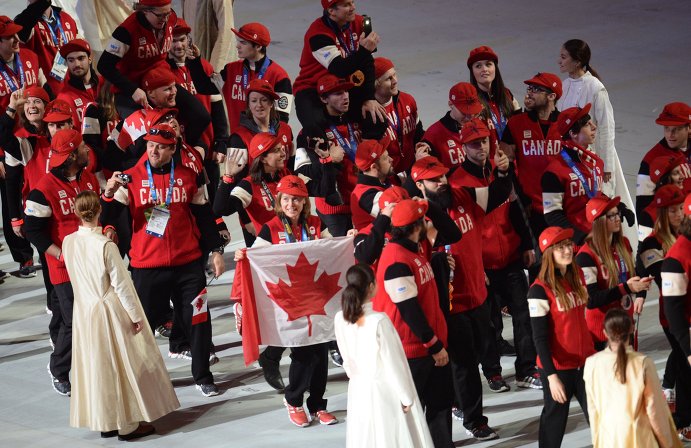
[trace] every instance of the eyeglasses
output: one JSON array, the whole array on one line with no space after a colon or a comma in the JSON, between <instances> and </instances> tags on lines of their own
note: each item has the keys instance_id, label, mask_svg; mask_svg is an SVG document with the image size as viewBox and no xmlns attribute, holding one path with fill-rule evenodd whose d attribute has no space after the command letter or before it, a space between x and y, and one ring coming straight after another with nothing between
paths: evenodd
<instances>
[{"instance_id":1,"label":"eyeglasses","mask_svg":"<svg viewBox=\"0 0 691 448\"><path fill-rule=\"evenodd\" d=\"M547 89L534 85L529 85L526 87L526 91L530 93L550 93Z\"/></svg>"},{"instance_id":2,"label":"eyeglasses","mask_svg":"<svg viewBox=\"0 0 691 448\"><path fill-rule=\"evenodd\" d=\"M157 13L153 11L155 10L149 9L144 12L147 12L153 14L157 19L164 20L169 18L172 13L172 11L169 11L165 13Z\"/></svg>"},{"instance_id":3,"label":"eyeglasses","mask_svg":"<svg viewBox=\"0 0 691 448\"><path fill-rule=\"evenodd\" d=\"M169 131L160 129L153 128L149 130L149 135L159 135L166 139L175 139L176 137L177 136L173 133Z\"/></svg>"},{"instance_id":4,"label":"eyeglasses","mask_svg":"<svg viewBox=\"0 0 691 448\"><path fill-rule=\"evenodd\" d=\"M574 244L572 240L565 240L561 242L554 245L553 248L554 251L562 252L573 251L574 247Z\"/></svg>"},{"instance_id":5,"label":"eyeglasses","mask_svg":"<svg viewBox=\"0 0 691 448\"><path fill-rule=\"evenodd\" d=\"M612 221L616 221L618 217L619 221L620 220L622 219L622 215L621 212L614 212L616 213L606 214L605 216L607 220Z\"/></svg>"}]
</instances>

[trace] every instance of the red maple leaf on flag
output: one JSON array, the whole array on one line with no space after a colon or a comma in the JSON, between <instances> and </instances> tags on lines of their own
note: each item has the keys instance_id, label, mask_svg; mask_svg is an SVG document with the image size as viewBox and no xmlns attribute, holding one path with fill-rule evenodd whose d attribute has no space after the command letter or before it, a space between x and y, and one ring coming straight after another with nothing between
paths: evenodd
<instances>
[{"instance_id":1,"label":"red maple leaf on flag","mask_svg":"<svg viewBox=\"0 0 691 448\"><path fill-rule=\"evenodd\" d=\"M308 322L308 335L311 336L312 323L310 317L312 315L326 315L325 306L336 293L342 289L338 284L341 273L327 274L324 270L315 281L318 263L310 264L303 252L301 252L294 266L286 265L290 283L286 283L283 279L279 279L278 283L266 283L269 293L269 297L282 309L288 314L288 320L292 321L305 316Z\"/></svg>"}]
</instances>

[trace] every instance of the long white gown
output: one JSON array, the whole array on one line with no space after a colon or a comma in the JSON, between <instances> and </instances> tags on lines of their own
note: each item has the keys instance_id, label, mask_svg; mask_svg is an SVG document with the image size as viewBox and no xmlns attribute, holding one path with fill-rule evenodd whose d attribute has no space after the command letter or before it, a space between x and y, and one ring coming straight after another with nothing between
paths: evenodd
<instances>
[{"instance_id":1,"label":"long white gown","mask_svg":"<svg viewBox=\"0 0 691 448\"><path fill-rule=\"evenodd\" d=\"M348 390L347 413L346 447L357 448L381 448L385 447L398 448L416 448L433 447L432 440L399 337L393 325L385 313L373 312L371 303L365 305L364 324L352 324L344 320L342 312L338 312L335 318L335 333L343 360L343 366L350 380ZM402 406L412 404L409 413L403 413Z\"/></svg>"},{"instance_id":2,"label":"long white gown","mask_svg":"<svg viewBox=\"0 0 691 448\"><path fill-rule=\"evenodd\" d=\"M605 172L612 172L612 180L603 187L603 192L611 197L620 196L622 201L630 210L635 212L635 208L629 191L615 146L615 124L612 106L606 89L600 80L587 71L583 76L577 79L567 78L563 81L563 94L557 104L560 111L572 107L584 107L588 102L592 104L590 115L598 128L596 139L592 146L593 151L604 160ZM636 253L638 239L637 224L632 227L624 226L624 233L633 246L633 253Z\"/></svg>"}]
</instances>

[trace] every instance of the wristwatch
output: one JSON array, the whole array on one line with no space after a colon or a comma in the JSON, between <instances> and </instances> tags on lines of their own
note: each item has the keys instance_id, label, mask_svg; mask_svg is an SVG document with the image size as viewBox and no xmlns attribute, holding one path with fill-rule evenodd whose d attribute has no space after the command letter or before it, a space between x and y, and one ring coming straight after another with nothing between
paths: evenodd
<instances>
[{"instance_id":1,"label":"wristwatch","mask_svg":"<svg viewBox=\"0 0 691 448\"><path fill-rule=\"evenodd\" d=\"M210 251L213 253L215 252L220 254L223 255L225 251L225 246L221 245L221 246L214 248Z\"/></svg>"}]
</instances>

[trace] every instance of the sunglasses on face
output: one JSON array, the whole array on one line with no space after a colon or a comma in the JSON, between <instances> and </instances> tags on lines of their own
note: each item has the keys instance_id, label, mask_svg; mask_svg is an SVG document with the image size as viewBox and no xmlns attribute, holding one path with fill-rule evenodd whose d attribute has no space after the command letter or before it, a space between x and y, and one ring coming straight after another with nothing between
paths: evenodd
<instances>
[{"instance_id":1,"label":"sunglasses on face","mask_svg":"<svg viewBox=\"0 0 691 448\"><path fill-rule=\"evenodd\" d=\"M146 10L146 12L150 13L156 17L157 19L164 20L168 18L169 18L172 13L172 11L171 11L164 13L157 13L153 11L155 10Z\"/></svg>"}]
</instances>

